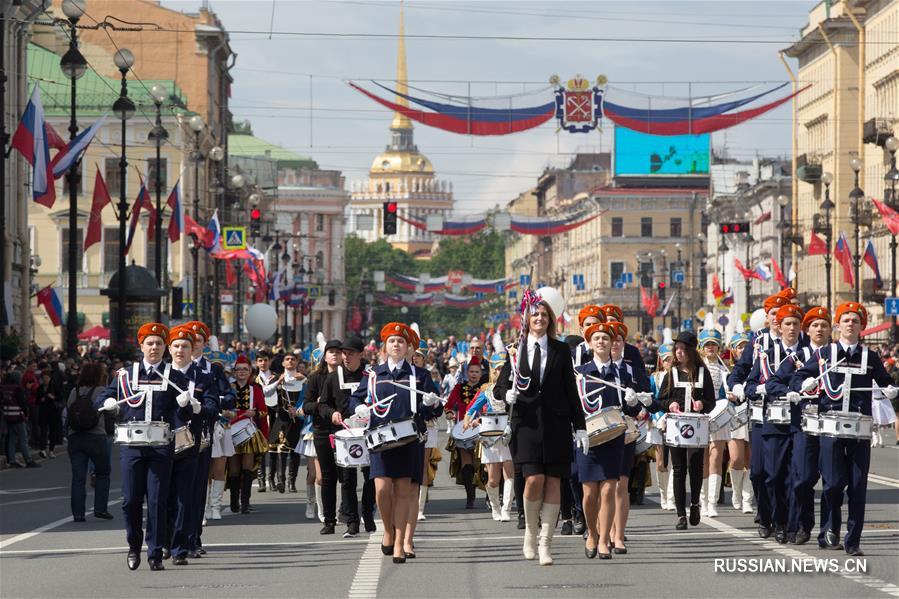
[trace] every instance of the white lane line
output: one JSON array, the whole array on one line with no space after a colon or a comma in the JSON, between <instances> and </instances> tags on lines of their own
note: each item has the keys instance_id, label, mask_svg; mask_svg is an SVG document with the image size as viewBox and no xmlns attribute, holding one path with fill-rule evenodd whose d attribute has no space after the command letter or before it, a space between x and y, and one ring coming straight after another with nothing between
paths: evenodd
<instances>
[{"instance_id":1,"label":"white lane line","mask_svg":"<svg viewBox=\"0 0 899 599\"><path fill-rule=\"evenodd\" d=\"M868 478L869 482L886 486L899 489L899 480L892 478L869 473Z\"/></svg>"},{"instance_id":2,"label":"white lane line","mask_svg":"<svg viewBox=\"0 0 899 599\"><path fill-rule=\"evenodd\" d=\"M378 520L378 533L371 534L358 564L348 595L348 599L361 599L376 598L382 562L384 558L381 549L383 535L382 531L384 526L382 521Z\"/></svg>"},{"instance_id":3,"label":"white lane line","mask_svg":"<svg viewBox=\"0 0 899 599\"><path fill-rule=\"evenodd\" d=\"M12 545L32 538L42 533L56 528L65 524L74 521L71 515L66 517L36 528L29 532L20 534L0 542L0 550L5 549ZM93 514L93 509L86 510L86 516Z\"/></svg>"}]
</instances>

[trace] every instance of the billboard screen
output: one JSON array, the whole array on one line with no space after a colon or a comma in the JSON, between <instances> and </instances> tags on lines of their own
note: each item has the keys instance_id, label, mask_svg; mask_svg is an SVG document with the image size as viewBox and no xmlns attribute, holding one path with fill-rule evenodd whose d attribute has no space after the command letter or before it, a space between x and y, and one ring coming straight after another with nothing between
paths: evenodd
<instances>
[{"instance_id":1,"label":"billboard screen","mask_svg":"<svg viewBox=\"0 0 899 599\"><path fill-rule=\"evenodd\" d=\"M705 175L709 174L710 134L667 136L646 134L621 127L615 127L615 147L614 172L615 176L680 175Z\"/></svg>"}]
</instances>

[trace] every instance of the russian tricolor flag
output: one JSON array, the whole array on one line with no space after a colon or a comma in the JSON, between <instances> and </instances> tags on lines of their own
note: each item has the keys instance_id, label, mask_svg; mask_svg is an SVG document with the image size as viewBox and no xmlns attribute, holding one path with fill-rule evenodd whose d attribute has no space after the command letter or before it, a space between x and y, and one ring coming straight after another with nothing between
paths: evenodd
<instances>
[{"instance_id":1,"label":"russian tricolor flag","mask_svg":"<svg viewBox=\"0 0 899 599\"><path fill-rule=\"evenodd\" d=\"M79 134L63 149L54 157L52 164L52 170L54 179L59 177L67 171L79 160L90 144L100 127L104 124L106 118L105 115L94 122L90 127Z\"/></svg>"},{"instance_id":2,"label":"russian tricolor flag","mask_svg":"<svg viewBox=\"0 0 899 599\"><path fill-rule=\"evenodd\" d=\"M172 243L176 242L180 239L181 233L184 229L184 217L181 198L180 181L175 184L167 200L167 205L171 211L171 216L168 231L169 238Z\"/></svg>"},{"instance_id":3,"label":"russian tricolor flag","mask_svg":"<svg viewBox=\"0 0 899 599\"><path fill-rule=\"evenodd\" d=\"M51 321L54 326L60 326L63 322L63 308L61 299L57 291L49 285L37 293L37 304L44 306Z\"/></svg>"},{"instance_id":4,"label":"russian tricolor flag","mask_svg":"<svg viewBox=\"0 0 899 599\"><path fill-rule=\"evenodd\" d=\"M48 134L49 125L45 121L44 112L40 96L40 87L35 85L30 99L27 105L11 142L11 147L17 149L32 166L32 191L33 201L50 208L55 204L55 187L51 176L50 157L50 134Z\"/></svg>"},{"instance_id":5,"label":"russian tricolor flag","mask_svg":"<svg viewBox=\"0 0 899 599\"><path fill-rule=\"evenodd\" d=\"M216 209L206 228L208 232L207 235L207 244L205 248L210 251L221 251L220 247L221 227L218 216L217 209Z\"/></svg>"},{"instance_id":6,"label":"russian tricolor flag","mask_svg":"<svg viewBox=\"0 0 899 599\"><path fill-rule=\"evenodd\" d=\"M881 289L883 285L881 274L879 270L879 265L872 240L869 238L862 259L872 270L874 272L876 288Z\"/></svg>"}]
</instances>

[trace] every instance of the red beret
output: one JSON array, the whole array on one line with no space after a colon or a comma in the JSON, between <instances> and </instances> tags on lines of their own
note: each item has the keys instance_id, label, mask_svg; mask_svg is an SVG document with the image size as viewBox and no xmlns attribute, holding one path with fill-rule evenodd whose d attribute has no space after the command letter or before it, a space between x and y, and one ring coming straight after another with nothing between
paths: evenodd
<instances>
[{"instance_id":1,"label":"red beret","mask_svg":"<svg viewBox=\"0 0 899 599\"><path fill-rule=\"evenodd\" d=\"M616 336L622 337L622 339L626 340L628 335L628 327L622 322L612 322L611 325Z\"/></svg>"},{"instance_id":2,"label":"red beret","mask_svg":"<svg viewBox=\"0 0 899 599\"><path fill-rule=\"evenodd\" d=\"M765 299L763 306L766 313L770 312L772 309L779 308L789 303L789 300L783 296L778 294L775 294Z\"/></svg>"},{"instance_id":3,"label":"red beret","mask_svg":"<svg viewBox=\"0 0 899 599\"><path fill-rule=\"evenodd\" d=\"M586 330L584 335L587 342L589 343L592 337L595 333L600 332L607 334L610 338L614 338L615 332L612 326L612 323L596 323L589 326Z\"/></svg>"},{"instance_id":4,"label":"red beret","mask_svg":"<svg viewBox=\"0 0 899 599\"><path fill-rule=\"evenodd\" d=\"M211 335L211 331L207 325L199 321L191 321L184 324L183 326L189 329L192 333L202 335L205 339L209 339Z\"/></svg>"},{"instance_id":5,"label":"red beret","mask_svg":"<svg viewBox=\"0 0 899 599\"><path fill-rule=\"evenodd\" d=\"M171 345L175 341L180 339L187 340L193 345L197 342L197 340L193 332L185 326L179 326L170 330L166 341L167 345Z\"/></svg>"},{"instance_id":6,"label":"red beret","mask_svg":"<svg viewBox=\"0 0 899 599\"><path fill-rule=\"evenodd\" d=\"M775 318L776 322L779 323L783 322L786 318L797 318L801 322L803 318L802 310L796 304L787 304L780 307L777 312Z\"/></svg>"},{"instance_id":7,"label":"red beret","mask_svg":"<svg viewBox=\"0 0 899 599\"><path fill-rule=\"evenodd\" d=\"M809 309L805 314L803 318L801 327L803 331L807 331L811 324L816 320L823 320L830 323L830 311L824 307L817 306Z\"/></svg>"},{"instance_id":8,"label":"red beret","mask_svg":"<svg viewBox=\"0 0 899 599\"><path fill-rule=\"evenodd\" d=\"M868 319L867 311L861 303L853 302L845 302L837 307L835 318L835 322L839 323L842 315L849 313L856 313L860 317L862 329L866 328Z\"/></svg>"},{"instance_id":9,"label":"red beret","mask_svg":"<svg viewBox=\"0 0 899 599\"><path fill-rule=\"evenodd\" d=\"M791 303L796 297L796 291L791 287L787 287L783 289L777 294L787 299Z\"/></svg>"},{"instance_id":10,"label":"red beret","mask_svg":"<svg viewBox=\"0 0 899 599\"><path fill-rule=\"evenodd\" d=\"M237 358L235 362L235 366L241 364L245 364L249 366L250 366L249 360L248 359L245 354L240 354Z\"/></svg>"},{"instance_id":11,"label":"red beret","mask_svg":"<svg viewBox=\"0 0 899 599\"><path fill-rule=\"evenodd\" d=\"M168 335L168 329L165 325L158 323L146 323L139 328L137 335L138 344L142 344L146 337L151 336L158 336L165 342Z\"/></svg>"},{"instance_id":12,"label":"red beret","mask_svg":"<svg viewBox=\"0 0 899 599\"><path fill-rule=\"evenodd\" d=\"M593 317L598 318L601 322L605 321L605 317L600 306L593 304L589 304L580 309L578 316L579 325L583 326L584 321L588 318Z\"/></svg>"},{"instance_id":13,"label":"red beret","mask_svg":"<svg viewBox=\"0 0 899 599\"><path fill-rule=\"evenodd\" d=\"M388 338L392 336L401 336L406 342L411 344L413 340L417 340L418 337L412 328L404 324L397 322L391 322L382 327L380 335L382 341L387 341Z\"/></svg>"},{"instance_id":14,"label":"red beret","mask_svg":"<svg viewBox=\"0 0 899 599\"><path fill-rule=\"evenodd\" d=\"M601 307L601 310L606 317L606 319L613 318L618 321L621 321L623 318L623 311L619 306L611 304L606 304Z\"/></svg>"}]
</instances>

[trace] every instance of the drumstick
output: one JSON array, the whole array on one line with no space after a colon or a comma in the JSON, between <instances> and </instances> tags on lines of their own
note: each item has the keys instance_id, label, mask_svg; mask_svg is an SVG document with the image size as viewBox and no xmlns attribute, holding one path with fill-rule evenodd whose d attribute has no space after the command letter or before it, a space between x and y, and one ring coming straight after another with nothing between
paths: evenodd
<instances>
[{"instance_id":1,"label":"drumstick","mask_svg":"<svg viewBox=\"0 0 899 599\"><path fill-rule=\"evenodd\" d=\"M827 374L847 359L844 357L839 360L829 368L826 369L822 372L816 377L814 377L816 381L820 379Z\"/></svg>"},{"instance_id":2,"label":"drumstick","mask_svg":"<svg viewBox=\"0 0 899 599\"><path fill-rule=\"evenodd\" d=\"M180 393L184 393L185 391L180 388L176 385L166 376L165 376L164 372L158 370L157 372L163 380L173 387L174 389Z\"/></svg>"},{"instance_id":3,"label":"drumstick","mask_svg":"<svg viewBox=\"0 0 899 599\"><path fill-rule=\"evenodd\" d=\"M424 396L428 393L419 389L414 389L410 387L403 385L393 381L378 381L381 382L385 382L389 383L398 388L406 390Z\"/></svg>"},{"instance_id":4,"label":"drumstick","mask_svg":"<svg viewBox=\"0 0 899 599\"><path fill-rule=\"evenodd\" d=\"M133 395L116 401L117 405L134 399L144 395L147 392L141 391ZM101 406L97 411L102 411L107 408Z\"/></svg>"},{"instance_id":5,"label":"drumstick","mask_svg":"<svg viewBox=\"0 0 899 599\"><path fill-rule=\"evenodd\" d=\"M626 391L628 389L625 387L617 384L606 380L595 377L591 375L586 375L586 374L582 375L590 381L600 383L622 391Z\"/></svg>"}]
</instances>

